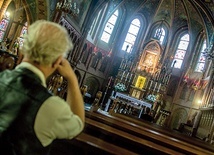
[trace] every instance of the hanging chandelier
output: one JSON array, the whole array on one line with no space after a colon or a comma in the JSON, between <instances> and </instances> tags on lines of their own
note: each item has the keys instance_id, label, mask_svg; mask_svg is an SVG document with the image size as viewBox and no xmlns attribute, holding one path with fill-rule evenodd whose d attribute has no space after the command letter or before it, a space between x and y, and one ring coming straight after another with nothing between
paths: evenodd
<instances>
[{"instance_id":1,"label":"hanging chandelier","mask_svg":"<svg viewBox=\"0 0 214 155\"><path fill-rule=\"evenodd\" d=\"M67 13L73 16L75 16L79 15L80 10L78 6L77 2L76 2L73 0L63 0L57 3L56 9Z\"/></svg>"}]
</instances>

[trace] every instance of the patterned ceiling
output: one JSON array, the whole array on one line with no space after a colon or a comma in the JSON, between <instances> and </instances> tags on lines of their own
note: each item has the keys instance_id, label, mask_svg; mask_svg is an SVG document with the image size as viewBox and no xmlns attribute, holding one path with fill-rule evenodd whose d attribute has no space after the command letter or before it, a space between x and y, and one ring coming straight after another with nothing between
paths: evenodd
<instances>
[{"instance_id":1,"label":"patterned ceiling","mask_svg":"<svg viewBox=\"0 0 214 155\"><path fill-rule=\"evenodd\" d=\"M109 2L115 4L110 6L118 6L123 5L127 13L127 16L131 16L135 13L142 13L146 16L148 21L157 22L155 21L165 20L172 29L172 31L176 31L180 27L188 27L188 29L194 32L198 32L204 30L208 34L207 38L210 42L214 42L214 0L100 0L93 4L100 3L105 3ZM33 20L37 19L41 19L48 18L48 13L50 10L49 4L56 1L54 0L50 0L46 1L40 0L26 0L30 7L31 13ZM114 8L112 7L112 11Z\"/></svg>"},{"instance_id":2,"label":"patterned ceiling","mask_svg":"<svg viewBox=\"0 0 214 155\"><path fill-rule=\"evenodd\" d=\"M178 28L183 27L187 27L190 31L194 32L198 32L203 30L206 32L208 41L210 42L214 42L214 0L112 0L113 1L110 3L114 3L114 6L124 5L127 12L127 16L131 16L136 13L144 14L149 22L153 23L158 21L163 20L168 23L169 26L171 27L172 31L177 31ZM113 7L112 10L114 9Z\"/></svg>"}]
</instances>

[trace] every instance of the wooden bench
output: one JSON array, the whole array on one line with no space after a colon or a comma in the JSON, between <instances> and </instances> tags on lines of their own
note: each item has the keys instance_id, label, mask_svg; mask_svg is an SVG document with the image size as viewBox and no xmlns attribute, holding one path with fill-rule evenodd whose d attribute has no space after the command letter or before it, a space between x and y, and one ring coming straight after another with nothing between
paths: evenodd
<instances>
[{"instance_id":1,"label":"wooden bench","mask_svg":"<svg viewBox=\"0 0 214 155\"><path fill-rule=\"evenodd\" d=\"M174 150L145 139L143 139L131 134L120 130L113 127L100 122L98 122L89 118L86 118L86 132L93 135L103 139L103 140L108 141L113 144L122 147L124 147L138 154L145 154L143 153L150 154L178 154L176 155L183 154Z\"/></svg>"},{"instance_id":2,"label":"wooden bench","mask_svg":"<svg viewBox=\"0 0 214 155\"><path fill-rule=\"evenodd\" d=\"M102 154L104 151L104 153L108 153L120 155L135 155L137 154L126 149L113 144L107 142L99 138L89 135L85 133L83 133L79 135L76 139L81 142L86 143L101 150L102 150Z\"/></svg>"},{"instance_id":3,"label":"wooden bench","mask_svg":"<svg viewBox=\"0 0 214 155\"><path fill-rule=\"evenodd\" d=\"M83 155L90 154L88 155L94 154L107 155L111 154L120 155L137 155L137 154L126 149L112 144L105 141L101 139L87 134L83 132L82 133L75 138L76 139L68 140L58 140L55 142L54 143L51 149L50 155L65 155L76 154L80 155L85 154Z\"/></svg>"},{"instance_id":4,"label":"wooden bench","mask_svg":"<svg viewBox=\"0 0 214 155\"><path fill-rule=\"evenodd\" d=\"M86 111L86 116L91 119L93 119L99 122L103 122L104 123L112 126L118 129L122 130L131 134L150 141L163 146L168 147L176 151L187 154L212 154L214 153L214 149L212 147L208 146L202 142L195 139L191 139L190 137L185 137L184 135L178 134L174 132L169 133L171 132L161 129L159 126L155 127L148 123L141 122L137 122L141 125L137 125L136 120L133 124L131 120L130 121L126 121L126 119L122 119L117 117L106 115L95 113L87 113Z\"/></svg>"}]
</instances>

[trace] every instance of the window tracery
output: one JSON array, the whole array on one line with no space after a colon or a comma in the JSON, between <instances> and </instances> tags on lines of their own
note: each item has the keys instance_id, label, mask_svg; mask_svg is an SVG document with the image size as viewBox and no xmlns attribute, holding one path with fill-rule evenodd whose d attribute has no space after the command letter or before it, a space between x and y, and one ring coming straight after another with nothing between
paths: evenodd
<instances>
[{"instance_id":1,"label":"window tracery","mask_svg":"<svg viewBox=\"0 0 214 155\"><path fill-rule=\"evenodd\" d=\"M172 67L180 69L182 66L183 61L186 54L187 49L189 44L189 34L185 34L180 38L177 49L175 53L173 63L172 62L173 66Z\"/></svg>"},{"instance_id":2,"label":"window tracery","mask_svg":"<svg viewBox=\"0 0 214 155\"><path fill-rule=\"evenodd\" d=\"M117 9L109 19L105 26L104 30L101 37L101 40L107 43L109 42L111 35L113 31L118 18L119 12Z\"/></svg>"},{"instance_id":3,"label":"window tracery","mask_svg":"<svg viewBox=\"0 0 214 155\"><path fill-rule=\"evenodd\" d=\"M198 72L202 72L204 69L206 58L204 54L203 53L206 48L206 40L204 40L202 47L200 51L200 52L197 64L196 65L195 71Z\"/></svg>"},{"instance_id":4,"label":"window tracery","mask_svg":"<svg viewBox=\"0 0 214 155\"><path fill-rule=\"evenodd\" d=\"M0 23L0 42L3 41L5 33L9 24L10 20L9 14L10 13L6 12L3 18Z\"/></svg>"},{"instance_id":5,"label":"window tracery","mask_svg":"<svg viewBox=\"0 0 214 155\"><path fill-rule=\"evenodd\" d=\"M132 51L134 45L139 31L141 27L141 24L139 19L137 18L135 19L134 19L131 23L128 31L124 42L122 47L122 51L123 50L129 53Z\"/></svg>"}]
</instances>

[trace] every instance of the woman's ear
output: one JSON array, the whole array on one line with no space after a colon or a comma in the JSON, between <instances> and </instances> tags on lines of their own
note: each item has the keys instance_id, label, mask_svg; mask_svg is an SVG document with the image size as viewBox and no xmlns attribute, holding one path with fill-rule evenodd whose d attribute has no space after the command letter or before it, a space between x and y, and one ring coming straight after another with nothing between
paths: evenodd
<instances>
[{"instance_id":1,"label":"woman's ear","mask_svg":"<svg viewBox=\"0 0 214 155\"><path fill-rule=\"evenodd\" d=\"M60 55L52 65L53 68L57 68L58 66L58 64L59 66L63 58L62 54L61 57Z\"/></svg>"}]
</instances>

